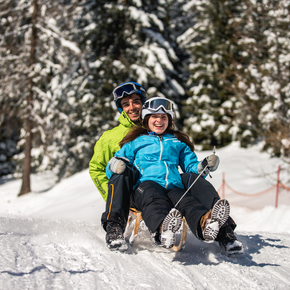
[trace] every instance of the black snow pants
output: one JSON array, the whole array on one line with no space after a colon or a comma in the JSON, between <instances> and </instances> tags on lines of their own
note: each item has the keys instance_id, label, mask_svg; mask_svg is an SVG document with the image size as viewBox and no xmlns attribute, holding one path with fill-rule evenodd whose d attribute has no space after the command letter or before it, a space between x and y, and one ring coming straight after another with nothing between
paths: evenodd
<instances>
[{"instance_id":1,"label":"black snow pants","mask_svg":"<svg viewBox=\"0 0 290 290\"><path fill-rule=\"evenodd\" d=\"M166 189L155 182L151 181L145 181L138 186L133 195L134 204L142 211L142 217L146 225L151 232L156 232L160 227L163 221L169 212L184 194L185 190L180 188ZM200 219L208 210L205 206L198 202L192 195L188 194L183 197L183 198L177 206L177 208L185 218L192 232L196 235L200 232ZM201 238L200 234L198 237Z\"/></svg>"},{"instance_id":2,"label":"black snow pants","mask_svg":"<svg viewBox=\"0 0 290 290\"><path fill-rule=\"evenodd\" d=\"M125 229L129 213L130 206L134 206L132 203L133 186L137 181L139 174L138 170L133 166L127 164L125 171L121 174L113 174L110 179L108 183L108 195L106 205L106 211L102 215L101 220L103 228L106 230L107 222L115 222L119 223L124 231Z\"/></svg>"},{"instance_id":3,"label":"black snow pants","mask_svg":"<svg viewBox=\"0 0 290 290\"><path fill-rule=\"evenodd\" d=\"M134 192L133 187L137 181L139 174L138 170L133 166L127 165L123 174L113 174L108 183L108 196L106 204L106 210L103 214L101 220L105 231L107 222L118 222L125 230L129 212L131 206L141 211L144 220L151 232L155 232L160 226L162 222L171 209L198 175L194 173L185 173L181 175L185 190L177 188L168 190L154 182L150 181L144 182L137 187ZM202 177L199 178L190 190L184 197L177 207L177 208L186 219L189 226L192 231L197 237L202 238L199 225L199 221L202 215L212 208L216 201L221 199L212 184ZM230 216L227 221L222 227L230 226L234 231L236 224ZM144 193L146 189L146 196Z\"/></svg>"},{"instance_id":4,"label":"black snow pants","mask_svg":"<svg viewBox=\"0 0 290 290\"><path fill-rule=\"evenodd\" d=\"M195 184L193 185L187 194L191 195L198 202L204 205L207 209L208 210L212 209L214 205L220 198L220 197L215 189L211 183L204 178L203 177L199 177ZM182 179L185 189L188 189L190 186L196 179L198 175L194 173L184 173L182 174L181 175ZM222 228L229 226L234 230L236 228L236 224L233 219L230 216Z\"/></svg>"}]
</instances>

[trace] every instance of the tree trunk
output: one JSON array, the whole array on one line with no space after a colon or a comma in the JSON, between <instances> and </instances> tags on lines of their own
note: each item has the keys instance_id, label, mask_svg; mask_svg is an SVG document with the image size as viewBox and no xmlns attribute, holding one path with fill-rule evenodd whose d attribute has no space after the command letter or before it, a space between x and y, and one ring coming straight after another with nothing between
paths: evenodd
<instances>
[{"instance_id":1,"label":"tree trunk","mask_svg":"<svg viewBox=\"0 0 290 290\"><path fill-rule=\"evenodd\" d=\"M31 163L32 136L32 129L33 125L32 116L32 111L33 89L33 75L29 79L29 94L27 98L27 111L26 132L25 155L24 163L23 165L22 184L20 192L18 196L28 193L31 191L30 183ZM37 0L33 0L33 17L31 41L30 65L30 67L32 70L35 63L35 59L36 33L36 29L37 7Z\"/></svg>"},{"instance_id":2,"label":"tree trunk","mask_svg":"<svg viewBox=\"0 0 290 290\"><path fill-rule=\"evenodd\" d=\"M27 127L25 149L25 157L23 167L22 184L19 196L30 192L31 191L30 182L31 163L31 159L32 139L32 135L31 131L32 127L32 121L31 119L27 119Z\"/></svg>"}]
</instances>

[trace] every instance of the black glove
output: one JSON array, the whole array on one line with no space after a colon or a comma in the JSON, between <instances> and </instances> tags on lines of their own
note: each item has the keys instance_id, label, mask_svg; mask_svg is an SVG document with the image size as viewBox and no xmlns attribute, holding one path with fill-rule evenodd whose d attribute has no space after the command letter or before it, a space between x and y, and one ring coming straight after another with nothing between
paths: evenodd
<instances>
[{"instance_id":1,"label":"black glove","mask_svg":"<svg viewBox=\"0 0 290 290\"><path fill-rule=\"evenodd\" d=\"M216 155L215 154L211 154L211 155L205 158L198 164L197 169L198 173L201 173L203 169L207 166L207 167L204 171L202 175L204 176L209 174L210 170L212 172L216 170L218 168L219 164L219 157Z\"/></svg>"}]
</instances>

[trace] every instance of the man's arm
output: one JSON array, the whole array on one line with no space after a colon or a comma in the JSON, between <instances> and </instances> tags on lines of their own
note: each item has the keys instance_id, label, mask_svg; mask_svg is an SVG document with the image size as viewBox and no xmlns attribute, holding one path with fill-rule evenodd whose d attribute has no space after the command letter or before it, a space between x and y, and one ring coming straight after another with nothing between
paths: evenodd
<instances>
[{"instance_id":1,"label":"man's arm","mask_svg":"<svg viewBox=\"0 0 290 290\"><path fill-rule=\"evenodd\" d=\"M105 132L96 143L94 149L94 154L89 164L89 172L92 179L97 188L105 201L107 200L108 190L108 179L106 175L106 166L109 161L120 148L119 143L128 132L133 124L128 117L124 111L123 111L118 120L119 120L120 124L112 129Z\"/></svg>"},{"instance_id":2,"label":"man's arm","mask_svg":"<svg viewBox=\"0 0 290 290\"><path fill-rule=\"evenodd\" d=\"M92 179L97 188L105 201L106 201L108 193L108 179L106 175L106 166L109 160L114 156L115 149L114 147L112 151L112 143L105 132L96 143L94 149L94 154L89 164L89 172Z\"/></svg>"}]
</instances>

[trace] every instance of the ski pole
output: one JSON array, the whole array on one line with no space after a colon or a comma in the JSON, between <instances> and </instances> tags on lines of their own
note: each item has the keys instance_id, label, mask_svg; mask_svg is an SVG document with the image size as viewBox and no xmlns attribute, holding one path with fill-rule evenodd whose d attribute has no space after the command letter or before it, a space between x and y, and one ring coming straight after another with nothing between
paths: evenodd
<instances>
[{"instance_id":1,"label":"ski pole","mask_svg":"<svg viewBox=\"0 0 290 290\"><path fill-rule=\"evenodd\" d=\"M178 207L177 206L183 198L191 188L196 182L198 179L203 173L208 166L208 164L207 164L197 177L194 181L182 196L175 205L174 208Z\"/></svg>"},{"instance_id":2,"label":"ski pole","mask_svg":"<svg viewBox=\"0 0 290 290\"><path fill-rule=\"evenodd\" d=\"M208 163L204 168L199 174L192 184L190 186L178 201L175 205L174 208L176 208L176 207L187 193L196 182L198 179L203 173L208 166ZM214 145L213 154L215 154L216 150L215 151L215 147Z\"/></svg>"}]
</instances>

